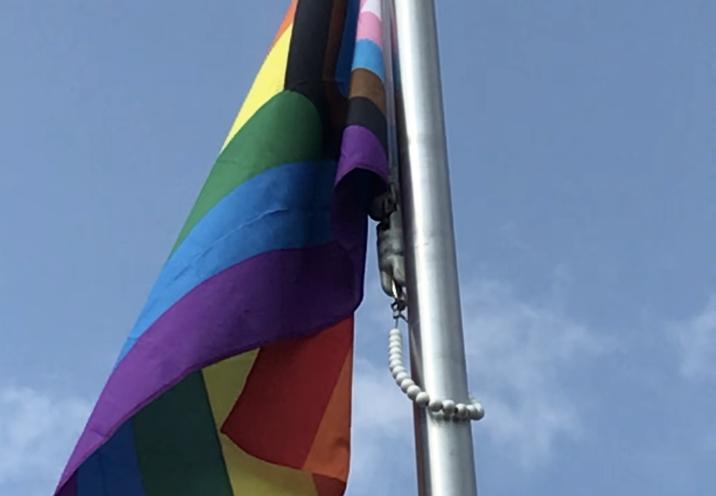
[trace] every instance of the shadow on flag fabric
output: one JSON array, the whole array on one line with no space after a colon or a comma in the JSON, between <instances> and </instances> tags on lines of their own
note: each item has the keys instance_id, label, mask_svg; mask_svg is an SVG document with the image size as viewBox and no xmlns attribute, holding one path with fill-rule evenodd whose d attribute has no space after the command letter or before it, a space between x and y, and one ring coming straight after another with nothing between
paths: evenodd
<instances>
[{"instance_id":1,"label":"shadow on flag fabric","mask_svg":"<svg viewBox=\"0 0 716 496\"><path fill-rule=\"evenodd\" d=\"M349 464L354 313L362 298L367 234L367 211L370 201L384 189L387 179L385 96L379 0L294 0L218 157L79 440L58 485L55 496L340 496L345 490Z\"/></svg>"}]
</instances>

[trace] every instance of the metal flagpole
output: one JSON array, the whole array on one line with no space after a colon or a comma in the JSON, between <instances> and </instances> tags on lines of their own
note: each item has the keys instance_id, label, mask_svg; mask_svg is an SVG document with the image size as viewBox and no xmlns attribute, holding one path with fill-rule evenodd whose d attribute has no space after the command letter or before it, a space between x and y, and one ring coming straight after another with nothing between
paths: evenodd
<instances>
[{"instance_id":1,"label":"metal flagpole","mask_svg":"<svg viewBox=\"0 0 716 496\"><path fill-rule=\"evenodd\" d=\"M393 53L396 58L396 103L399 149L401 204L404 220L406 273L412 378L431 398L450 399L460 403L471 404L469 399L452 212L434 0L393 0L397 47ZM415 405L414 410L419 496L473 496L477 494L471 424L467 421L450 420Z\"/></svg>"}]
</instances>

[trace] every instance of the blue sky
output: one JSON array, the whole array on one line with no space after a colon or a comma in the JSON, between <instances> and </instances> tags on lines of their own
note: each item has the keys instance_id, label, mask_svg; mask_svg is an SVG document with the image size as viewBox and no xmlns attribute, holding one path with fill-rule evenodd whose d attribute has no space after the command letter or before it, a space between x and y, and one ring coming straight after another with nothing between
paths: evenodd
<instances>
[{"instance_id":1,"label":"blue sky","mask_svg":"<svg viewBox=\"0 0 716 496\"><path fill-rule=\"evenodd\" d=\"M706 0L554 0L550 2L437 0L456 224L472 392L486 405L487 417L474 428L480 495L581 496L603 495L699 496L713 493L716 478L716 240L716 139L716 30L716 3ZM0 2L0 494L4 496L48 495L203 182L285 11L288 0L119 2L114 0ZM355 389L355 455L348 495L415 494L409 405L392 386L383 355L389 316L370 261L367 299L360 313Z\"/></svg>"}]
</instances>

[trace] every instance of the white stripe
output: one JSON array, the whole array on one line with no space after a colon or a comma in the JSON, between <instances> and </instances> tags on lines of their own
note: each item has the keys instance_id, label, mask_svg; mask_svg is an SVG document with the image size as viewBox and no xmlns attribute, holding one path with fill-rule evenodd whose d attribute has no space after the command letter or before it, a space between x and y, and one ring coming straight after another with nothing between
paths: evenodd
<instances>
[{"instance_id":1,"label":"white stripe","mask_svg":"<svg viewBox=\"0 0 716 496\"><path fill-rule=\"evenodd\" d=\"M367 0L363 6L360 11L360 14L367 13L372 13L382 20L381 11L381 0Z\"/></svg>"}]
</instances>

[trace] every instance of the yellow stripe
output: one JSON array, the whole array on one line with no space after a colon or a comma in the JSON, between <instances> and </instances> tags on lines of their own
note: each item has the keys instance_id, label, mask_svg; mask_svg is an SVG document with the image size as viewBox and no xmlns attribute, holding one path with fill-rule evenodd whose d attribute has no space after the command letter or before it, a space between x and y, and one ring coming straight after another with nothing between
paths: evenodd
<instances>
[{"instance_id":1,"label":"yellow stripe","mask_svg":"<svg viewBox=\"0 0 716 496\"><path fill-rule=\"evenodd\" d=\"M222 147L222 151L250 118L269 100L284 89L286 71L293 26L291 24L284 32L276 43L264 62L240 111Z\"/></svg>"},{"instance_id":2,"label":"yellow stripe","mask_svg":"<svg viewBox=\"0 0 716 496\"><path fill-rule=\"evenodd\" d=\"M229 438L219 432L222 425L231 411L236 400L243 390L248 375L255 361L258 351L252 351L231 358L206 368L202 371L214 418L221 444L225 463L234 495L239 496L247 495L266 496L318 496L310 473L276 465L263 461L248 454L235 445ZM261 408L260 404L255 408Z\"/></svg>"}]
</instances>

